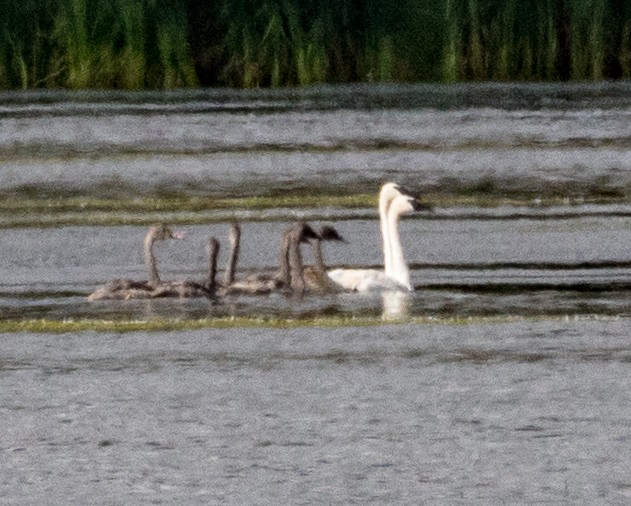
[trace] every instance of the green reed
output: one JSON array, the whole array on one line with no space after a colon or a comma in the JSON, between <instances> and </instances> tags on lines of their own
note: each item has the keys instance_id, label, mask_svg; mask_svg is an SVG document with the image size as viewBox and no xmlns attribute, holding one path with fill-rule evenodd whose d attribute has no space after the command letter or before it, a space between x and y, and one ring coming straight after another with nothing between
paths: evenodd
<instances>
[{"instance_id":1,"label":"green reed","mask_svg":"<svg viewBox=\"0 0 631 506\"><path fill-rule=\"evenodd\" d=\"M226 84L246 87L294 85L306 85L325 82L329 74L329 52L326 46L326 32L323 19L326 13L321 12L312 19L305 19L297 4L287 1L280 3L264 3L256 8L253 16L243 15L248 2L232 2L224 9L225 20L228 27L224 54L227 61L226 70L223 74Z\"/></svg>"},{"instance_id":2,"label":"green reed","mask_svg":"<svg viewBox=\"0 0 631 506\"><path fill-rule=\"evenodd\" d=\"M169 89L179 87L196 86L198 82L193 63L190 54L190 48L188 40L188 22L183 2L178 1L169 6L165 5L159 0L152 0L152 14L150 18L156 20L154 31L156 38L159 58L156 63L157 69L157 79L152 83L152 87Z\"/></svg>"},{"instance_id":3,"label":"green reed","mask_svg":"<svg viewBox=\"0 0 631 506\"><path fill-rule=\"evenodd\" d=\"M0 88L53 87L84 88L114 88L137 89L151 87L163 88L196 85L197 79L189 51L187 14L184 4L179 2L160 2L156 0L114 0L103 2L92 0L47 0L43 2L27 1L22 4L5 0L2 3L4 17L0 22Z\"/></svg>"},{"instance_id":4,"label":"green reed","mask_svg":"<svg viewBox=\"0 0 631 506\"><path fill-rule=\"evenodd\" d=\"M326 82L329 66L322 18L314 20L309 27L305 28L301 22L299 13L294 9L289 11L288 22L288 35L293 47L292 56L296 84L303 86Z\"/></svg>"},{"instance_id":5,"label":"green reed","mask_svg":"<svg viewBox=\"0 0 631 506\"><path fill-rule=\"evenodd\" d=\"M121 75L118 80L122 88L131 89L143 88L145 82L147 67L147 61L145 50L146 42L146 28L145 24L146 8L143 3L132 4L124 0L118 0L115 4L119 13L116 25L116 30L112 32L121 41L122 47L120 54L116 55L114 40L102 45L108 49L109 57L104 60L111 65L116 64L118 71L108 65L107 74L111 80L117 74Z\"/></svg>"},{"instance_id":6,"label":"green reed","mask_svg":"<svg viewBox=\"0 0 631 506\"><path fill-rule=\"evenodd\" d=\"M53 19L50 13L52 4L56 0L25 0L21 2L17 2L10 0L0 0L0 69L0 88L28 88L37 86L42 84L49 68L54 69L55 58L49 51Z\"/></svg>"},{"instance_id":7,"label":"green reed","mask_svg":"<svg viewBox=\"0 0 631 506\"><path fill-rule=\"evenodd\" d=\"M620 68L629 69L629 29L625 28L630 16L628 5L620 11L620 3L607 0L526 0L522 1L508 0L489 2L482 0L468 0L468 2L449 2L446 16L448 39L445 50L443 75L452 80L490 79L497 80L513 80L602 79L608 77L619 77L622 73Z\"/></svg>"},{"instance_id":8,"label":"green reed","mask_svg":"<svg viewBox=\"0 0 631 506\"><path fill-rule=\"evenodd\" d=\"M593 80L631 76L631 0L369 0L365 2L342 0L87 0L0 0L0 89L45 87L142 89L210 85L246 87L295 85L302 86L326 82L383 81L551 80Z\"/></svg>"}]
</instances>

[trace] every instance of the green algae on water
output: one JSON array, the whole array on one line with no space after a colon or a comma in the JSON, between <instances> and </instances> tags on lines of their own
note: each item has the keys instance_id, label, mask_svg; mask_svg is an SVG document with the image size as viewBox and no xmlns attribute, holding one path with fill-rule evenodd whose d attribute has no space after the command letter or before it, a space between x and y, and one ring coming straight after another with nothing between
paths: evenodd
<instances>
[{"instance_id":1,"label":"green algae on water","mask_svg":"<svg viewBox=\"0 0 631 506\"><path fill-rule=\"evenodd\" d=\"M595 315L539 315L533 316L511 315L481 316L404 316L392 319L375 316L334 315L303 318L270 317L258 316L230 316L214 318L189 319L175 318L162 318L142 320L107 320L86 318L57 320L51 319L9 320L0 321L0 333L9 333L22 332L59 334L64 333L93 332L113 332L120 333L133 332L186 331L204 329L261 328L287 330L313 327L326 328L370 327L385 325L454 325L503 324L524 321L569 321L616 320L623 317Z\"/></svg>"},{"instance_id":2,"label":"green algae on water","mask_svg":"<svg viewBox=\"0 0 631 506\"><path fill-rule=\"evenodd\" d=\"M34 227L47 228L62 226L94 226L145 225L161 221L177 224L203 224L224 222L236 218L242 221L269 221L292 220L299 216L312 220L331 219L333 209L335 219L362 219L376 216L377 196L372 194L351 195L303 195L234 197L230 198L202 197L103 199L93 197L0 199L0 228ZM568 205L568 199L558 196L538 198L510 196L423 194L420 199L426 204L435 208L462 207L476 207L481 208L529 206L542 207ZM620 198L595 197L591 199L581 199L580 204L605 204L620 203Z\"/></svg>"}]
</instances>

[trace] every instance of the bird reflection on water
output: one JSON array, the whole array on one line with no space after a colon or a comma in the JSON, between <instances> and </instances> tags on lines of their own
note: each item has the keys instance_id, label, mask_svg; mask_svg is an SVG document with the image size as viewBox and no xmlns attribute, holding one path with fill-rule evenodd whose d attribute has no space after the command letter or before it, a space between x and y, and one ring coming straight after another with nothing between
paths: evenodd
<instances>
[{"instance_id":1,"label":"bird reflection on water","mask_svg":"<svg viewBox=\"0 0 631 506\"><path fill-rule=\"evenodd\" d=\"M381 293L382 309L382 321L392 321L403 320L409 316L411 301L411 296L409 292L400 290L389 290Z\"/></svg>"}]
</instances>

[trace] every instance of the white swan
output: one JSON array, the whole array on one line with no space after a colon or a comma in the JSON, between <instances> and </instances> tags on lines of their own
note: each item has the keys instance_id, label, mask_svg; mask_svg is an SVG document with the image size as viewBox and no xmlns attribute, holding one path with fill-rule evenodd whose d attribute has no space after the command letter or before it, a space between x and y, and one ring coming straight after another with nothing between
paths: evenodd
<instances>
[{"instance_id":1,"label":"white swan","mask_svg":"<svg viewBox=\"0 0 631 506\"><path fill-rule=\"evenodd\" d=\"M390 232L388 224L388 213L390 205L395 197L402 194L399 186L395 183L390 182L384 184L380 190L378 207L380 219L380 229L382 237L382 246L384 258L384 268L387 275L392 271L392 250L390 242Z\"/></svg>"},{"instance_id":2,"label":"white swan","mask_svg":"<svg viewBox=\"0 0 631 506\"><path fill-rule=\"evenodd\" d=\"M383 244L384 264L384 270L364 269L336 269L328 272L329 278L344 289L356 291L381 290L412 290L408 268L405 261L400 240L398 223L401 216L425 208L412 197L401 192L398 186L394 183L385 183L380 192L379 204L380 224Z\"/></svg>"}]
</instances>

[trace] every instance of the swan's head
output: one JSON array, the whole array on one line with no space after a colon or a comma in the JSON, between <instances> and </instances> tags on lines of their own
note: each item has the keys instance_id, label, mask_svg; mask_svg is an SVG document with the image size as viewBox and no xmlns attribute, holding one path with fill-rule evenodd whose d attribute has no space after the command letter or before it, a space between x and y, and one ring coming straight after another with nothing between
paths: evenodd
<instances>
[{"instance_id":1,"label":"swan's head","mask_svg":"<svg viewBox=\"0 0 631 506\"><path fill-rule=\"evenodd\" d=\"M212 235L209 239L208 248L209 246L209 252L213 252L217 253L218 252L220 248L220 244L217 238L213 236Z\"/></svg>"},{"instance_id":2,"label":"swan's head","mask_svg":"<svg viewBox=\"0 0 631 506\"><path fill-rule=\"evenodd\" d=\"M415 211L431 211L433 210L431 206L420 202L417 199L412 193L401 188L397 183L390 182L384 184L381 189L379 203L386 211L389 211L392 203L395 198L400 197L408 198L408 201L413 208L410 212ZM400 208L403 204L399 204Z\"/></svg>"},{"instance_id":3,"label":"swan's head","mask_svg":"<svg viewBox=\"0 0 631 506\"><path fill-rule=\"evenodd\" d=\"M301 243L306 243L313 239L319 239L320 237L318 233L309 225L306 223L302 222L297 225L299 235L299 239Z\"/></svg>"},{"instance_id":4,"label":"swan's head","mask_svg":"<svg viewBox=\"0 0 631 506\"><path fill-rule=\"evenodd\" d=\"M383 193L385 192L400 193L400 187L398 183L392 182L387 182L382 185L380 192Z\"/></svg>"},{"instance_id":5,"label":"swan's head","mask_svg":"<svg viewBox=\"0 0 631 506\"><path fill-rule=\"evenodd\" d=\"M415 197L403 194L400 194L392 199L389 210L394 216L399 216L423 210L429 210L432 208L424 204L420 203Z\"/></svg>"},{"instance_id":6,"label":"swan's head","mask_svg":"<svg viewBox=\"0 0 631 506\"><path fill-rule=\"evenodd\" d=\"M379 198L379 206L381 213L388 213L393 200L397 197L408 197L415 201L415 198L413 194L401 188L399 184L392 182L387 182L381 188ZM429 209L428 205L414 210ZM424 205L418 203L419 207Z\"/></svg>"},{"instance_id":7,"label":"swan's head","mask_svg":"<svg viewBox=\"0 0 631 506\"><path fill-rule=\"evenodd\" d=\"M389 182L382 185L379 196L379 205L387 208L394 197L402 194L400 187L397 183Z\"/></svg>"},{"instance_id":8,"label":"swan's head","mask_svg":"<svg viewBox=\"0 0 631 506\"><path fill-rule=\"evenodd\" d=\"M184 239L185 235L183 232L178 231L174 231L169 227L165 224L160 224L158 225L152 225L149 229L148 236L153 240L157 240L176 239L180 240Z\"/></svg>"},{"instance_id":9,"label":"swan's head","mask_svg":"<svg viewBox=\"0 0 631 506\"><path fill-rule=\"evenodd\" d=\"M320 228L319 235L321 240L338 241L342 242L346 242L342 236L338 232L335 228L331 226L326 225Z\"/></svg>"},{"instance_id":10,"label":"swan's head","mask_svg":"<svg viewBox=\"0 0 631 506\"><path fill-rule=\"evenodd\" d=\"M230 224L229 235L229 239L231 243L235 243L235 242L240 240L241 230L239 222L235 221L234 221Z\"/></svg>"}]
</instances>

